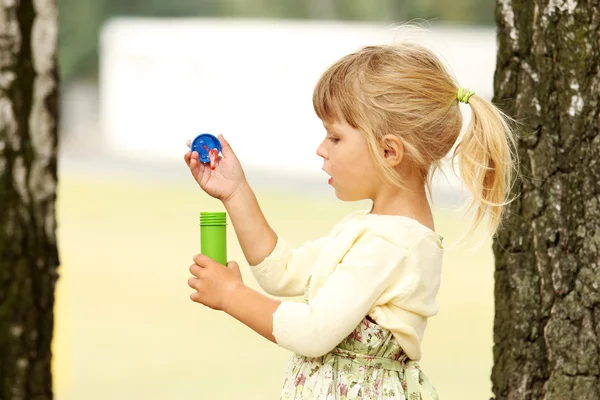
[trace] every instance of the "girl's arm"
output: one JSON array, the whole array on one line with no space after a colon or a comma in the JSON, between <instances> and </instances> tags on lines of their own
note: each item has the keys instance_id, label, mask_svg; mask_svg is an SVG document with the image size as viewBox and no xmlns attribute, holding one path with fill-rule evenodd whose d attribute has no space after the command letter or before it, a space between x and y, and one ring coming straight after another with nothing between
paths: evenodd
<instances>
[{"instance_id":1,"label":"girl's arm","mask_svg":"<svg viewBox=\"0 0 600 400\"><path fill-rule=\"evenodd\" d=\"M301 295L303 292L314 264L323 247L327 242L329 238L322 238L305 244L297 249L293 249L283 240L278 237L268 223L249 184L243 183L234 194L223 202L231 220L239 242L245 257L258 283L267 293L277 296L291 297Z\"/></svg>"},{"instance_id":2,"label":"girl's arm","mask_svg":"<svg viewBox=\"0 0 600 400\"><path fill-rule=\"evenodd\" d=\"M370 310L387 285L387 281L392 278L400 260L396 257L386 257L393 262L383 263L370 250L381 250L388 254L390 249L398 253L398 248L393 249L387 241L380 239L378 244L371 241L371 246L353 248L344 261L337 266L335 270L320 289L318 295L307 304L292 302L281 302L267 297L244 285L240 278L233 282L229 276L237 277L231 269L220 266L200 255L195 258L197 265L191 267L191 273L200 278L189 285L198 291L192 295L192 299L213 308L221 309L267 339L301 355L312 357L321 356L331 350L353 331ZM210 271L206 276L203 271Z\"/></svg>"},{"instance_id":3,"label":"girl's arm","mask_svg":"<svg viewBox=\"0 0 600 400\"><path fill-rule=\"evenodd\" d=\"M247 183L240 186L233 196L223 201L229 214L241 247L255 277L262 289L271 295L289 297L298 296L302 294L314 265L325 246L330 241L330 236L307 242L293 250L283 239L278 238L267 222L251 187ZM347 221L355 217L355 212L342 220L332 229L332 234L340 230Z\"/></svg>"},{"instance_id":4,"label":"girl's arm","mask_svg":"<svg viewBox=\"0 0 600 400\"><path fill-rule=\"evenodd\" d=\"M251 270L256 280L263 290L269 294L281 297L290 297L299 296L304 293L311 271L317 259L323 248L329 240L329 236L311 242L307 242L298 248L293 249L282 239L278 239L276 246L272 253L259 264L251 267Z\"/></svg>"},{"instance_id":5,"label":"girl's arm","mask_svg":"<svg viewBox=\"0 0 600 400\"><path fill-rule=\"evenodd\" d=\"M214 169L199 161L199 154L190 150L184 155L184 159L189 168L192 175L204 192L213 197L222 201L228 212L245 257L250 265L256 265L271 253L275 246L277 239L276 234L267 222L259 206L255 196L247 181L241 164L227 141L219 134L219 140L222 147L222 155ZM191 141L187 141L188 146L191 146Z\"/></svg>"},{"instance_id":6,"label":"girl's arm","mask_svg":"<svg viewBox=\"0 0 600 400\"><path fill-rule=\"evenodd\" d=\"M223 203L232 222L234 229L242 250L247 261L251 266L256 265L263 261L267 256L271 254L277 242L277 235L268 223L261 209L253 191L247 182L243 182L238 188L233 195L223 201Z\"/></svg>"},{"instance_id":7,"label":"girl's arm","mask_svg":"<svg viewBox=\"0 0 600 400\"><path fill-rule=\"evenodd\" d=\"M237 290L233 291L224 304L223 311L230 315L273 343L277 343L273 333L273 315L281 303L281 301L275 300L268 297L242 284Z\"/></svg>"}]
</instances>

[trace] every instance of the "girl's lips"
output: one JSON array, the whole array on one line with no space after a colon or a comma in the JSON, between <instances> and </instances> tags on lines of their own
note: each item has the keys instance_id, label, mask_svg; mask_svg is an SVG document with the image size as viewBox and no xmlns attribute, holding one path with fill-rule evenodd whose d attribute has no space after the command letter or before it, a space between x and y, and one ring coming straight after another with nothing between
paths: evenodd
<instances>
[{"instance_id":1,"label":"girl's lips","mask_svg":"<svg viewBox=\"0 0 600 400\"><path fill-rule=\"evenodd\" d=\"M333 180L333 179L331 176L328 180L328 184L331 184Z\"/></svg>"}]
</instances>

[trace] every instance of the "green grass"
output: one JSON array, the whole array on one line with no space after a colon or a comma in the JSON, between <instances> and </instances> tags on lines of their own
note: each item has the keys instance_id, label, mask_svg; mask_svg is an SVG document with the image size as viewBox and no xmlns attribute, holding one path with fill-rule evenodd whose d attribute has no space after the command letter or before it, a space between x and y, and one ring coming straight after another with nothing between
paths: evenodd
<instances>
[{"instance_id":1,"label":"green grass","mask_svg":"<svg viewBox=\"0 0 600 400\"><path fill-rule=\"evenodd\" d=\"M61 263L57 294L53 368L57 400L185 399L273 399L277 397L290 353L267 341L223 313L213 311L189 301L188 270L192 257L199 249L198 211L221 211L220 203L203 195L193 182L188 185L166 185L62 174L58 195L58 233ZM458 249L448 250L445 256L442 285L439 295L440 313L429 321L424 342L422 368L437 388L441 399L489 399L491 392L493 294L493 256L487 242L475 252ZM336 222L352 210L366 208L368 203L345 204L330 196L322 197L260 191L257 195L267 217L276 231L294 245L327 234ZM469 224L459 213L435 209L437 231L451 244ZM228 229L229 258L240 262L246 283L257 288L232 231Z\"/></svg>"}]
</instances>

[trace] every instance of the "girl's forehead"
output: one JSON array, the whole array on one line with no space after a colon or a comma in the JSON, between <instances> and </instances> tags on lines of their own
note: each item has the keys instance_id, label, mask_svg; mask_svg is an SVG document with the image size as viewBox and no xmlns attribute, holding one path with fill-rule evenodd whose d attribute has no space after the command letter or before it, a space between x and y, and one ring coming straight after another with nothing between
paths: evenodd
<instances>
[{"instance_id":1,"label":"girl's forehead","mask_svg":"<svg viewBox=\"0 0 600 400\"><path fill-rule=\"evenodd\" d=\"M323 126L325 127L326 131L336 133L343 131L343 126L341 126L337 123L333 122L323 122Z\"/></svg>"},{"instance_id":2,"label":"girl's forehead","mask_svg":"<svg viewBox=\"0 0 600 400\"><path fill-rule=\"evenodd\" d=\"M349 126L347 122L342 118L335 118L337 119L327 120L322 120L323 126L327 129L329 130L342 129Z\"/></svg>"}]
</instances>

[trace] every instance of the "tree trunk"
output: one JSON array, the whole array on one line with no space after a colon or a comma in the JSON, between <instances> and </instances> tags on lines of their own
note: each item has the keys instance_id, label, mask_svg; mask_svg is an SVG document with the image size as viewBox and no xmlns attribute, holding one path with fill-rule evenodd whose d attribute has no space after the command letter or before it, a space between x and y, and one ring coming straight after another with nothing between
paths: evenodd
<instances>
[{"instance_id":1,"label":"tree trunk","mask_svg":"<svg viewBox=\"0 0 600 400\"><path fill-rule=\"evenodd\" d=\"M51 357L51 344L53 329L54 290L57 277L58 258L55 233L56 227L55 218L58 91L56 64L57 11L55 0L1 0L0 5L0 400L39 400L52 398Z\"/></svg>"},{"instance_id":2,"label":"tree trunk","mask_svg":"<svg viewBox=\"0 0 600 400\"><path fill-rule=\"evenodd\" d=\"M494 83L495 103L520 122L518 148L522 177L514 187L514 194L520 196L510 205L506 224L499 232L493 246L496 259L495 281L494 364L492 373L493 391L496 399L559 399L600 400L600 54L600 0L498 0L496 11L498 27L498 57Z\"/></svg>"}]
</instances>

